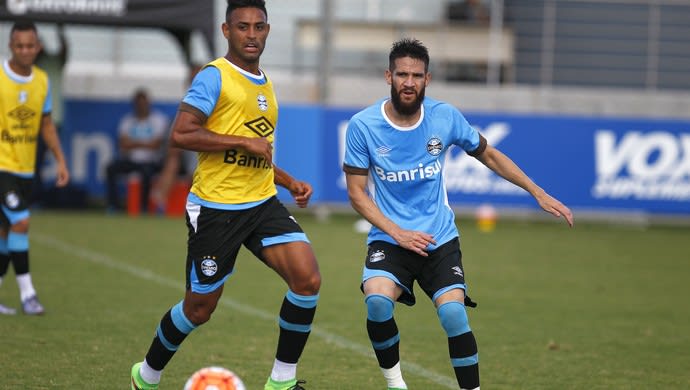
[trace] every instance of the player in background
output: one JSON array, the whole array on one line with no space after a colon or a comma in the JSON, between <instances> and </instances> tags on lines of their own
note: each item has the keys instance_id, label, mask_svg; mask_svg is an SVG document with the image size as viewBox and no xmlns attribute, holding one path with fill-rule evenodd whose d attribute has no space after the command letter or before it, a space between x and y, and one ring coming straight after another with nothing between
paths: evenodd
<instances>
[{"instance_id":1,"label":"player in background","mask_svg":"<svg viewBox=\"0 0 690 390\"><path fill-rule=\"evenodd\" d=\"M11 58L3 62L0 74L0 209L0 284L7 273L10 262L13 266L20 291L20 297L23 313L33 315L44 314L44 309L38 299L32 280L29 267L29 240L28 236L30 221L29 207L31 202L38 136L42 137L45 144L55 157L57 169L57 187L64 187L69 182L69 174L55 125L51 117L52 103L50 82L46 73L33 64L41 48L35 23L20 20L11 27L9 44ZM14 314L15 310L0 305L0 314Z\"/></svg>"},{"instance_id":2,"label":"player in background","mask_svg":"<svg viewBox=\"0 0 690 390\"><path fill-rule=\"evenodd\" d=\"M443 177L444 160L449 146L456 145L504 178L529 192L543 209L557 217L563 217L571 227L574 220L571 211L531 181L515 163L491 145L469 124L458 110L449 104L425 97L425 89L430 81L428 50L416 39L404 39L394 43L389 54L389 68L385 73L386 82L391 86L391 96L353 115L347 130L344 164L349 199L354 209L372 224L367 240L368 248L361 285L367 310L367 331L380 367L390 389L407 389L400 367L398 330L393 314L395 301L414 306L413 284L415 280L434 304L441 324L447 335L450 358L460 389L476 389L480 387L477 344L469 325L465 304L474 305L465 294L466 286L455 216L448 203Z\"/></svg>"},{"instance_id":3,"label":"player in background","mask_svg":"<svg viewBox=\"0 0 690 390\"><path fill-rule=\"evenodd\" d=\"M132 109L120 118L117 131L117 146L118 154L105 168L107 189L107 211L112 212L122 209L119 198L119 182L124 177L136 174L141 181L139 207L143 212L154 211L149 209L149 200L153 178L160 172L161 168L165 141L170 125L170 121L167 115L152 106L150 94L145 88L140 87L135 90L131 101Z\"/></svg>"},{"instance_id":4,"label":"player in background","mask_svg":"<svg viewBox=\"0 0 690 390\"><path fill-rule=\"evenodd\" d=\"M222 294L224 283L232 274L239 249L244 244L253 254L276 272L288 285L279 314L279 337L273 368L264 388L270 390L304 389L296 378L297 364L309 336L316 308L321 279L316 259L305 233L277 198L276 184L288 189L299 207L306 207L313 191L309 184L295 179L272 163L273 142L277 123L278 107L271 81L258 65L270 30L264 0L229 0L222 29L229 46L227 55L211 62L198 73L180 105L171 133L171 146L198 151L198 161L187 203L188 248L186 266L186 290L184 299L172 307L162 318L143 362L134 364L131 371L131 389L157 389L162 371L189 333L209 320Z\"/></svg>"}]
</instances>

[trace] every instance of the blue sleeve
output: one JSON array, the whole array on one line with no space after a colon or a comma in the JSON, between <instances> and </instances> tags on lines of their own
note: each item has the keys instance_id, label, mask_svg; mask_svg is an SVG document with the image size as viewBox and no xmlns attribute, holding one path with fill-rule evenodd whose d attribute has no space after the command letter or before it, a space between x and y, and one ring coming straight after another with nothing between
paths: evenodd
<instances>
[{"instance_id":1,"label":"blue sleeve","mask_svg":"<svg viewBox=\"0 0 690 390\"><path fill-rule=\"evenodd\" d=\"M215 66L208 66L203 69L195 76L189 89L182 101L202 111L207 117L210 116L214 109L220 95L221 85L221 77L220 72Z\"/></svg>"},{"instance_id":2,"label":"blue sleeve","mask_svg":"<svg viewBox=\"0 0 690 390\"><path fill-rule=\"evenodd\" d=\"M360 124L359 120L353 118L349 122L348 127L346 132L345 149L344 164L352 167L368 169L370 164L370 160L367 145L366 137L359 126Z\"/></svg>"},{"instance_id":3,"label":"blue sleeve","mask_svg":"<svg viewBox=\"0 0 690 390\"><path fill-rule=\"evenodd\" d=\"M479 132L473 127L469 123L459 110L452 108L452 112L455 134L455 139L454 143L463 149L464 151L469 153L475 151L480 145Z\"/></svg>"},{"instance_id":4,"label":"blue sleeve","mask_svg":"<svg viewBox=\"0 0 690 390\"><path fill-rule=\"evenodd\" d=\"M48 88L46 98L43 105L42 113L45 114L52 112L52 87L49 79L48 81Z\"/></svg>"}]
</instances>

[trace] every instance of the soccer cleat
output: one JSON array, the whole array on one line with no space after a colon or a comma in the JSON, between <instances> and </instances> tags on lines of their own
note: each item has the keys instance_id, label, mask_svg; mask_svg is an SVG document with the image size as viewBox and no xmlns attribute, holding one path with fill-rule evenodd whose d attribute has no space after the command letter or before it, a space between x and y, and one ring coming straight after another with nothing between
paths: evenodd
<instances>
[{"instance_id":1,"label":"soccer cleat","mask_svg":"<svg viewBox=\"0 0 690 390\"><path fill-rule=\"evenodd\" d=\"M297 381L294 386L288 389L289 390L306 390L305 388L300 385L307 383L306 382L305 380L297 380Z\"/></svg>"},{"instance_id":2,"label":"soccer cleat","mask_svg":"<svg viewBox=\"0 0 690 390\"><path fill-rule=\"evenodd\" d=\"M143 362L138 362L133 365L131 371L131 390L155 390L159 388L158 384L149 384L143 380L140 375L140 368Z\"/></svg>"},{"instance_id":3,"label":"soccer cleat","mask_svg":"<svg viewBox=\"0 0 690 390\"><path fill-rule=\"evenodd\" d=\"M22 307L24 314L31 315L40 315L44 314L44 308L38 300L37 296L33 295L22 302Z\"/></svg>"},{"instance_id":4,"label":"soccer cleat","mask_svg":"<svg viewBox=\"0 0 690 390\"><path fill-rule=\"evenodd\" d=\"M264 387L264 390L307 390L300 385L307 383L303 380L298 380L294 379L286 381L275 381L269 377Z\"/></svg>"},{"instance_id":5,"label":"soccer cleat","mask_svg":"<svg viewBox=\"0 0 690 390\"><path fill-rule=\"evenodd\" d=\"M16 313L16 309L5 306L1 304L0 305L0 314L5 315L15 315Z\"/></svg>"}]
</instances>

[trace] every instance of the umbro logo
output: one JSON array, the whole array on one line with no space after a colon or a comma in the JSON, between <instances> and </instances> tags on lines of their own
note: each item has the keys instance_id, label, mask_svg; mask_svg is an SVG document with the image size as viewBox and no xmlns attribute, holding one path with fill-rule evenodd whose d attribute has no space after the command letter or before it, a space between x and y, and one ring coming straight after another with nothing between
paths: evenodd
<instances>
[{"instance_id":1,"label":"umbro logo","mask_svg":"<svg viewBox=\"0 0 690 390\"><path fill-rule=\"evenodd\" d=\"M25 122L36 115L36 113L28 107L24 105L22 105L10 111L8 115L13 118L21 122Z\"/></svg>"},{"instance_id":2,"label":"umbro logo","mask_svg":"<svg viewBox=\"0 0 690 390\"><path fill-rule=\"evenodd\" d=\"M245 127L246 126L261 137L267 137L274 132L274 127L272 123L266 118L262 116L262 117L256 119L252 121L245 123Z\"/></svg>"},{"instance_id":3,"label":"umbro logo","mask_svg":"<svg viewBox=\"0 0 690 390\"><path fill-rule=\"evenodd\" d=\"M384 145L377 148L376 149L376 153L379 155L387 155L392 149L391 147L387 146Z\"/></svg>"}]
</instances>

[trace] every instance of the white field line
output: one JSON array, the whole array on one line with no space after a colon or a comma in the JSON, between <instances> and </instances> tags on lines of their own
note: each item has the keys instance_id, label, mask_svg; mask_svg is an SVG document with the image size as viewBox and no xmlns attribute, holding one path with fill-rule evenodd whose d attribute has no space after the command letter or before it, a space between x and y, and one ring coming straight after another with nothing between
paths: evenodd
<instances>
[{"instance_id":1,"label":"white field line","mask_svg":"<svg viewBox=\"0 0 690 390\"><path fill-rule=\"evenodd\" d=\"M150 271L139 266L134 266L114 259L108 255L68 243L43 234L31 233L31 239L41 245L55 249L84 260L104 266L108 268L123 272L131 276L177 290L183 291L183 287L181 282L173 279L162 277ZM317 326L313 326L311 333L328 343L368 358L375 358L369 345L362 345L330 332L321 329ZM457 383L455 379L432 371L413 363L402 362L404 372L418 376L449 389L457 389ZM219 303L240 312L268 321L276 321L276 315L249 305L244 304L223 296Z\"/></svg>"}]
</instances>

